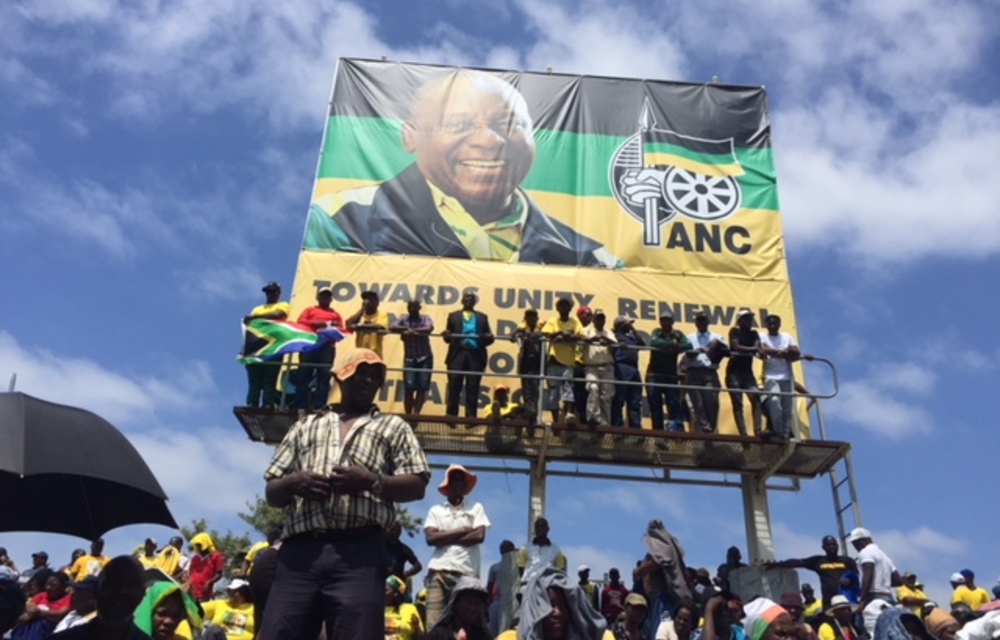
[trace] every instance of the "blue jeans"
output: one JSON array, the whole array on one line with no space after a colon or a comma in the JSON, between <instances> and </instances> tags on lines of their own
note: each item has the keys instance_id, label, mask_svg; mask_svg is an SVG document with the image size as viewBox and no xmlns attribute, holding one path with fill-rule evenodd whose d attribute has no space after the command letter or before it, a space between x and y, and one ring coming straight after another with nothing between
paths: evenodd
<instances>
[{"instance_id":1,"label":"blue jeans","mask_svg":"<svg viewBox=\"0 0 1000 640\"><path fill-rule=\"evenodd\" d=\"M665 388L651 385L650 383L661 384L677 384L678 380L676 376L664 375L647 372L646 389L648 404L653 430L664 430L664 403L667 407L667 416L671 424L671 430L677 430L676 425L681 424L679 431L683 429L684 414L680 390L676 388Z\"/></svg>"},{"instance_id":2,"label":"blue jeans","mask_svg":"<svg viewBox=\"0 0 1000 640\"><path fill-rule=\"evenodd\" d=\"M612 401L611 418L612 426L625 426L622 417L622 408L626 409L628 427L641 428L642 387L638 385L616 385L614 397ZM643 382L639 371L636 367L618 362L615 366L615 380L638 383Z\"/></svg>"}]
</instances>

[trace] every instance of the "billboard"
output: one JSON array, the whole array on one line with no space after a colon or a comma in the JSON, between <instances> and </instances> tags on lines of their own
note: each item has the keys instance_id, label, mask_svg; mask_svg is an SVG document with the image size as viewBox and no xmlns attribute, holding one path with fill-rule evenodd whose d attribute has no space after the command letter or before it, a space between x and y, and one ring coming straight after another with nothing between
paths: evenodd
<instances>
[{"instance_id":1,"label":"billboard","mask_svg":"<svg viewBox=\"0 0 1000 640\"><path fill-rule=\"evenodd\" d=\"M319 286L331 286L334 306L345 318L359 308L361 291L378 290L384 310L396 317L406 313L406 301L418 298L439 329L466 289L476 291L498 337L511 333L527 307L537 308L543 321L555 315L555 300L565 296L613 317L631 315L640 331L651 332L664 308L673 311L679 329L692 333L695 312L707 311L713 331L727 336L738 309L749 306L760 319L772 312L783 316L783 331L797 334L781 224L765 92L762 88L464 68L345 59L339 62L293 293L293 316L312 304ZM516 345L499 339L491 348L488 373L514 373ZM425 412L443 412L445 376L436 374ZM390 366L402 366L402 345L398 337L388 336L384 354ZM382 402L397 410L402 391L394 380ZM444 369L445 344L436 339L435 369ZM486 376L480 396L484 405L496 380ZM735 432L727 413L720 420L720 432Z\"/></svg>"}]
</instances>

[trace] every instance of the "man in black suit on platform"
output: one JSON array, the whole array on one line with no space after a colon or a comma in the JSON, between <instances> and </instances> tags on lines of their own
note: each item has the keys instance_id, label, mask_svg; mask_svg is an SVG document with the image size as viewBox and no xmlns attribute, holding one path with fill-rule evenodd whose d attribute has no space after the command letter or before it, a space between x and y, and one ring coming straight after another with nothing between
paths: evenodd
<instances>
[{"instance_id":1,"label":"man in black suit on platform","mask_svg":"<svg viewBox=\"0 0 1000 640\"><path fill-rule=\"evenodd\" d=\"M457 416L460 396L464 385L465 391L465 417L476 417L481 377L487 365L487 346L491 345L495 340L487 315L474 309L479 299L473 292L465 292L461 298L462 309L449 314L442 336L449 346L445 362L448 370L448 382L446 406L446 415ZM479 372L470 374L452 372Z\"/></svg>"}]
</instances>

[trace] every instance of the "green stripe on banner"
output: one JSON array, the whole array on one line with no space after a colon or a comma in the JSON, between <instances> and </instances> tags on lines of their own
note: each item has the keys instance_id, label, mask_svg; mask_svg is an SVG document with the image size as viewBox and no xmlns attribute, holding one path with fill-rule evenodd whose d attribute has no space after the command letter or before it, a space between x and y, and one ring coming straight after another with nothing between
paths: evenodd
<instances>
[{"instance_id":1,"label":"green stripe on banner","mask_svg":"<svg viewBox=\"0 0 1000 640\"><path fill-rule=\"evenodd\" d=\"M613 197L609 177L609 164L619 146L628 138L622 137L538 129L535 133L537 150L536 159L532 170L522 185L526 190L551 192L586 197ZM319 174L320 178L354 179L368 181L385 181L398 174L414 161L414 156L403 151L401 136L402 123L394 120L349 116L330 117ZM736 148L733 153L745 174L736 178L743 191L743 206L747 208L777 210L778 204L773 156L770 148ZM715 154L695 154L713 158L722 157ZM692 152L683 149L683 155L689 158ZM726 156L727 164L732 164L732 156Z\"/></svg>"}]
</instances>

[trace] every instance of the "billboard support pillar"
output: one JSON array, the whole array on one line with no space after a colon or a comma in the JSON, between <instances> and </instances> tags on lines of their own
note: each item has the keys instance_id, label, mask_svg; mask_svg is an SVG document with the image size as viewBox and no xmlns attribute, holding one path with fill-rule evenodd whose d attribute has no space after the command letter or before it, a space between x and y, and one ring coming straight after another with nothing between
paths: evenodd
<instances>
[{"instance_id":1,"label":"billboard support pillar","mask_svg":"<svg viewBox=\"0 0 1000 640\"><path fill-rule=\"evenodd\" d=\"M745 475L741 479L745 526L747 541L748 562L752 565L762 562L770 561L775 559L766 485L766 480L765 476Z\"/></svg>"},{"instance_id":2,"label":"billboard support pillar","mask_svg":"<svg viewBox=\"0 0 1000 640\"><path fill-rule=\"evenodd\" d=\"M530 542L534 537L534 522L539 518L545 516L546 498L546 464L544 460L531 460L529 472L529 501L527 538Z\"/></svg>"}]
</instances>

